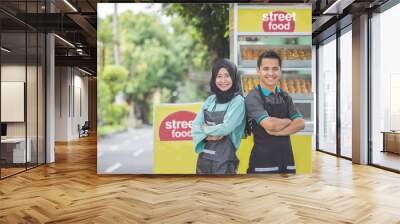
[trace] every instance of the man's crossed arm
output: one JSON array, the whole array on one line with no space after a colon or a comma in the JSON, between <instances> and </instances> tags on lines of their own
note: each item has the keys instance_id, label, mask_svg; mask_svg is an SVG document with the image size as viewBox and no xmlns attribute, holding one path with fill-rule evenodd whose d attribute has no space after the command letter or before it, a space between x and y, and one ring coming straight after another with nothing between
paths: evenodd
<instances>
[{"instance_id":1,"label":"man's crossed arm","mask_svg":"<svg viewBox=\"0 0 400 224\"><path fill-rule=\"evenodd\" d=\"M293 120L291 120L287 118L279 118L269 116L269 117L265 118L261 120L260 124L265 130L268 134L276 136L288 136L297 132L303 129L304 129L305 124L304 123L304 119L302 118L297 118Z\"/></svg>"}]
</instances>

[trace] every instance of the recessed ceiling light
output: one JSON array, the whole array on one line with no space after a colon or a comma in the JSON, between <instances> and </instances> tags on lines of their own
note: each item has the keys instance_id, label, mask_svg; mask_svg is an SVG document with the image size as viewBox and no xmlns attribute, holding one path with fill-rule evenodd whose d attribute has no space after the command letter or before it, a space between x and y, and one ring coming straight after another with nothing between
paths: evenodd
<instances>
[{"instance_id":1,"label":"recessed ceiling light","mask_svg":"<svg viewBox=\"0 0 400 224\"><path fill-rule=\"evenodd\" d=\"M60 36L56 34L53 35L68 45L74 48L75 48L75 45L74 45L70 42Z\"/></svg>"},{"instance_id":2,"label":"recessed ceiling light","mask_svg":"<svg viewBox=\"0 0 400 224\"><path fill-rule=\"evenodd\" d=\"M84 73L89 75L89 76L93 75L87 71L82 69L78 67L78 71L79 70Z\"/></svg>"},{"instance_id":3,"label":"recessed ceiling light","mask_svg":"<svg viewBox=\"0 0 400 224\"><path fill-rule=\"evenodd\" d=\"M322 14L342 14L344 9L346 8L354 2L356 0L337 0L327 8Z\"/></svg>"},{"instance_id":4,"label":"recessed ceiling light","mask_svg":"<svg viewBox=\"0 0 400 224\"><path fill-rule=\"evenodd\" d=\"M2 47L1 46L1 51L3 51L7 53L10 53L12 51L6 48Z\"/></svg>"},{"instance_id":5,"label":"recessed ceiling light","mask_svg":"<svg viewBox=\"0 0 400 224\"><path fill-rule=\"evenodd\" d=\"M69 2L67 1L69 0L64 0L64 1L73 11L78 12L78 10Z\"/></svg>"}]
</instances>

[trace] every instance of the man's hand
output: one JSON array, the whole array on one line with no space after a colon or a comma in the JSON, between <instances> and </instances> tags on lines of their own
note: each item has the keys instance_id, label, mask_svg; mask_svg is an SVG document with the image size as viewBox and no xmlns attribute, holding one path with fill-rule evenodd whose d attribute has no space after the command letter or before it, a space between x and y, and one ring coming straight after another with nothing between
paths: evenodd
<instances>
[{"instance_id":1,"label":"man's hand","mask_svg":"<svg viewBox=\"0 0 400 224\"><path fill-rule=\"evenodd\" d=\"M278 131L272 131L268 130L267 133L271 135L278 136L289 136L299 131L303 130L305 126L305 122L304 119L300 118L295 118L288 126L282 130Z\"/></svg>"},{"instance_id":2,"label":"man's hand","mask_svg":"<svg viewBox=\"0 0 400 224\"><path fill-rule=\"evenodd\" d=\"M220 140L225 136L208 136L206 139L206 140L211 141L216 141Z\"/></svg>"},{"instance_id":3,"label":"man's hand","mask_svg":"<svg viewBox=\"0 0 400 224\"><path fill-rule=\"evenodd\" d=\"M271 116L264 119L260 122L260 124L268 133L271 132L277 132L282 130L288 126L289 126L292 121L290 119L286 118L281 118L271 117Z\"/></svg>"},{"instance_id":4,"label":"man's hand","mask_svg":"<svg viewBox=\"0 0 400 224\"><path fill-rule=\"evenodd\" d=\"M279 131L268 131L266 132L270 135L277 136L286 136L284 135L283 134L283 133Z\"/></svg>"}]
</instances>

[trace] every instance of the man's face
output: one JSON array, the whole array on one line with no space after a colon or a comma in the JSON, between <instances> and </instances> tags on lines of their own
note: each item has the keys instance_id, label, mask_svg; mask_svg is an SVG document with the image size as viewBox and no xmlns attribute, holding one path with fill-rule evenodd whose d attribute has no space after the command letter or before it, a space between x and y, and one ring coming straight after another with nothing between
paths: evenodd
<instances>
[{"instance_id":1,"label":"man's face","mask_svg":"<svg viewBox=\"0 0 400 224\"><path fill-rule=\"evenodd\" d=\"M282 75L281 70L278 59L272 58L263 58L261 62L260 67L257 68L257 73L259 76L260 80L260 84L266 86L275 87L280 79Z\"/></svg>"}]
</instances>

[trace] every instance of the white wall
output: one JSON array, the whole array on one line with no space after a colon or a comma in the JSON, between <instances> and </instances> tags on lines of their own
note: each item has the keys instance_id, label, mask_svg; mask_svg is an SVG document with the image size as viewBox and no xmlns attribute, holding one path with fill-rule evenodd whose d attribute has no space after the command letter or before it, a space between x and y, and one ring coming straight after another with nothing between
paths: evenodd
<instances>
[{"instance_id":1,"label":"white wall","mask_svg":"<svg viewBox=\"0 0 400 224\"><path fill-rule=\"evenodd\" d=\"M75 113L73 113L74 117L72 125L73 129L72 130L72 135L77 136L79 135L78 130L77 128L78 124L83 125L85 121L88 121L88 78L80 75L76 75L77 70L75 70L74 83L74 93L75 105L73 109L74 109ZM78 73L81 74L83 73Z\"/></svg>"},{"instance_id":2,"label":"white wall","mask_svg":"<svg viewBox=\"0 0 400 224\"><path fill-rule=\"evenodd\" d=\"M24 102L25 94L24 96L25 90L25 82L7 82L1 81L1 109L2 107L1 114L1 122L24 122ZM33 106L36 108L36 105Z\"/></svg>"},{"instance_id":3,"label":"white wall","mask_svg":"<svg viewBox=\"0 0 400 224\"><path fill-rule=\"evenodd\" d=\"M55 70L55 141L68 141L68 107L69 109L68 100L69 100L68 91L70 81L69 80L70 78L68 74L68 67L56 67Z\"/></svg>"},{"instance_id":4,"label":"white wall","mask_svg":"<svg viewBox=\"0 0 400 224\"><path fill-rule=\"evenodd\" d=\"M25 79L26 69L25 65L16 65L18 64L13 65L9 64L10 65L2 65L1 68L1 81L18 81L25 82ZM7 136L10 137L25 137L25 123L23 122L9 122L11 123L7 123ZM7 110L7 108L0 108L3 110Z\"/></svg>"},{"instance_id":5,"label":"white wall","mask_svg":"<svg viewBox=\"0 0 400 224\"><path fill-rule=\"evenodd\" d=\"M69 67L56 67L56 89L55 100L56 114L55 112L56 120L56 132L55 141L67 141L79 138L78 128L78 124L83 125L88 119L88 78L82 75L85 75L75 68ZM82 108L80 114L80 105Z\"/></svg>"},{"instance_id":6,"label":"white wall","mask_svg":"<svg viewBox=\"0 0 400 224\"><path fill-rule=\"evenodd\" d=\"M44 117L44 93L45 93L43 80L44 76L40 65L39 67L29 65L27 66L19 64L4 64L1 66L2 76L2 86L6 82L24 82L26 85L26 99L25 98L24 89L18 90L22 100L21 104L19 108L12 108L12 106L4 106L2 101L2 114L7 113L23 113L18 117L22 117L22 121L16 122L7 122L7 137L14 138L24 138L26 134L31 144L30 146L32 153L33 162L36 162L36 158L39 158L39 163L44 163L45 144L44 137L45 132L44 129L45 122ZM6 95L11 93L9 92L3 92L6 90L2 88L2 99L10 97ZM24 116L26 111L26 121ZM37 157L37 152L40 155ZM14 103L18 103L15 100Z\"/></svg>"},{"instance_id":7,"label":"white wall","mask_svg":"<svg viewBox=\"0 0 400 224\"><path fill-rule=\"evenodd\" d=\"M2 65L1 67L2 71L1 73L2 77L2 81L20 81L25 82L25 75L26 73L25 69L26 69L25 65L12 65L8 64L10 65Z\"/></svg>"},{"instance_id":8,"label":"white wall","mask_svg":"<svg viewBox=\"0 0 400 224\"><path fill-rule=\"evenodd\" d=\"M27 70L28 74L36 73L35 67L15 64L6 64L1 66L1 76L2 74L1 81L4 82L26 82L25 78ZM7 127L7 133L8 137L25 137L25 130L26 122L7 122L8 126ZM28 88L27 97L28 95L27 103L29 104L26 106L30 106L36 108L36 100L34 104L35 105L28 105L34 101L32 98L36 99L36 88L32 89L33 88ZM28 128L35 126L35 131L36 129L36 113L27 113L28 122L35 121L34 124L29 123ZM36 81L29 80L29 85L36 85ZM10 108L2 108L2 110L7 110ZM28 112L32 112L29 109ZM29 131L28 136L29 138Z\"/></svg>"}]
</instances>

